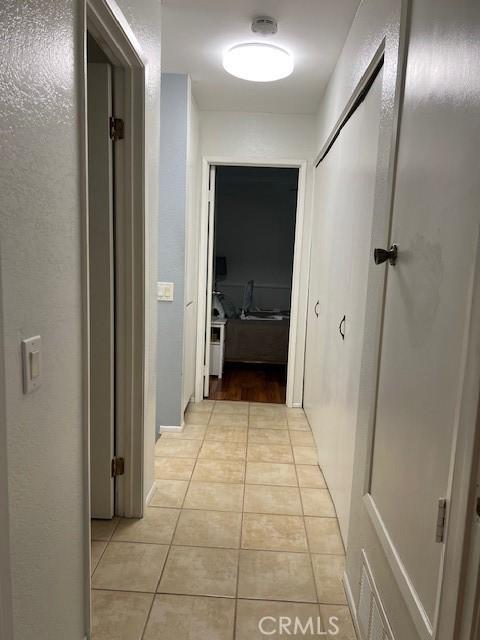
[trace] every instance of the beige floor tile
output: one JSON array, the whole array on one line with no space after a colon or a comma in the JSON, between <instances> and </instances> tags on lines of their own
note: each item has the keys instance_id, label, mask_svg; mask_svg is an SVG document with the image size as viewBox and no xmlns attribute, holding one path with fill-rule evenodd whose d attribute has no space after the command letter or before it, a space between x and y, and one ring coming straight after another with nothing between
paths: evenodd
<instances>
[{"instance_id":1,"label":"beige floor tile","mask_svg":"<svg viewBox=\"0 0 480 640\"><path fill-rule=\"evenodd\" d=\"M107 545L107 541L99 541L91 540L91 573L93 574L104 551Z\"/></svg>"},{"instance_id":2,"label":"beige floor tile","mask_svg":"<svg viewBox=\"0 0 480 640\"><path fill-rule=\"evenodd\" d=\"M172 593L189 595L203 595L235 598L238 567L238 550L224 549L217 549L202 547L178 547L172 546L158 590L161 593Z\"/></svg>"},{"instance_id":3,"label":"beige floor tile","mask_svg":"<svg viewBox=\"0 0 480 640\"><path fill-rule=\"evenodd\" d=\"M317 451L315 447L301 446L293 446L293 453L295 460L295 464L318 465L318 456Z\"/></svg>"},{"instance_id":4,"label":"beige floor tile","mask_svg":"<svg viewBox=\"0 0 480 640\"><path fill-rule=\"evenodd\" d=\"M191 458L161 458L157 457L155 460L155 479L166 479L189 480L195 465L195 460Z\"/></svg>"},{"instance_id":5,"label":"beige floor tile","mask_svg":"<svg viewBox=\"0 0 480 640\"><path fill-rule=\"evenodd\" d=\"M328 605L320 605L320 615L323 622L323 628L327 630L331 630L330 636L325 636L328 637L334 638L337 640L356 640L356 635L354 629L350 612L348 606ZM328 621L333 618L337 618L337 620L332 620L338 628L338 633L335 633L335 627Z\"/></svg>"},{"instance_id":6,"label":"beige floor tile","mask_svg":"<svg viewBox=\"0 0 480 640\"><path fill-rule=\"evenodd\" d=\"M308 547L303 518L299 516L262 514L245 513L243 518L242 533L242 540L241 545L243 549L253 549L279 551L291 551L304 552L308 551Z\"/></svg>"},{"instance_id":7,"label":"beige floor tile","mask_svg":"<svg viewBox=\"0 0 480 640\"><path fill-rule=\"evenodd\" d=\"M342 605L347 603L342 580L345 569L345 560L343 556L329 555L312 554L312 561L315 579L317 586L317 592L320 603Z\"/></svg>"},{"instance_id":8,"label":"beige floor tile","mask_svg":"<svg viewBox=\"0 0 480 640\"><path fill-rule=\"evenodd\" d=\"M264 417L269 418L275 418L277 417L285 419L286 415L286 407L283 405L268 404L256 403L250 403L250 416Z\"/></svg>"},{"instance_id":9,"label":"beige floor tile","mask_svg":"<svg viewBox=\"0 0 480 640\"><path fill-rule=\"evenodd\" d=\"M187 412L184 417L184 421L186 425L206 425L210 420L211 416L211 412Z\"/></svg>"},{"instance_id":10,"label":"beige floor tile","mask_svg":"<svg viewBox=\"0 0 480 640\"><path fill-rule=\"evenodd\" d=\"M120 522L113 535L112 540L116 541L148 543L155 544L170 544L180 512L178 509L151 507L147 507L144 513L144 517L139 519L122 519Z\"/></svg>"},{"instance_id":11,"label":"beige floor tile","mask_svg":"<svg viewBox=\"0 0 480 640\"><path fill-rule=\"evenodd\" d=\"M115 529L120 519L116 517L110 520L91 519L91 539L99 541L109 541L111 538Z\"/></svg>"},{"instance_id":12,"label":"beige floor tile","mask_svg":"<svg viewBox=\"0 0 480 640\"><path fill-rule=\"evenodd\" d=\"M234 414L215 412L215 410L209 423L212 426L219 426L242 427L248 427L248 414Z\"/></svg>"},{"instance_id":13,"label":"beige floor tile","mask_svg":"<svg viewBox=\"0 0 480 640\"><path fill-rule=\"evenodd\" d=\"M93 590L92 595L92 640L140 640L143 631L153 599L153 594Z\"/></svg>"},{"instance_id":14,"label":"beige floor tile","mask_svg":"<svg viewBox=\"0 0 480 640\"><path fill-rule=\"evenodd\" d=\"M278 429L260 429L250 428L248 432L248 443L289 445L290 443L290 439L288 430Z\"/></svg>"},{"instance_id":15,"label":"beige floor tile","mask_svg":"<svg viewBox=\"0 0 480 640\"><path fill-rule=\"evenodd\" d=\"M242 512L242 509L244 488L243 484L220 483L214 482L192 482L189 487L184 504L184 508L193 509Z\"/></svg>"},{"instance_id":16,"label":"beige floor tile","mask_svg":"<svg viewBox=\"0 0 480 640\"><path fill-rule=\"evenodd\" d=\"M333 518L305 517L305 523L308 541L311 553L343 555L344 551L343 545L338 525L337 520Z\"/></svg>"},{"instance_id":17,"label":"beige floor tile","mask_svg":"<svg viewBox=\"0 0 480 640\"><path fill-rule=\"evenodd\" d=\"M155 492L150 502L150 506L155 507L177 508L181 508L188 486L188 481L184 480L156 480L155 485L156 487Z\"/></svg>"},{"instance_id":18,"label":"beige floor tile","mask_svg":"<svg viewBox=\"0 0 480 640\"><path fill-rule=\"evenodd\" d=\"M286 410L287 416L294 416L292 417L299 416L305 416L305 412L303 408L299 407L286 407Z\"/></svg>"},{"instance_id":19,"label":"beige floor tile","mask_svg":"<svg viewBox=\"0 0 480 640\"><path fill-rule=\"evenodd\" d=\"M213 410L214 415L218 414L222 414L239 415L248 416L249 410L249 402L231 401L217 401Z\"/></svg>"},{"instance_id":20,"label":"beige floor tile","mask_svg":"<svg viewBox=\"0 0 480 640\"><path fill-rule=\"evenodd\" d=\"M297 602L317 602L317 599L309 554L265 551L257 551L241 550L240 555L239 574L238 597L245 599L283 600Z\"/></svg>"},{"instance_id":21,"label":"beige floor tile","mask_svg":"<svg viewBox=\"0 0 480 640\"><path fill-rule=\"evenodd\" d=\"M219 460L203 460L198 459L192 478L192 482L215 482L240 483L244 482L245 463L241 462L235 462Z\"/></svg>"},{"instance_id":22,"label":"beige floor tile","mask_svg":"<svg viewBox=\"0 0 480 640\"><path fill-rule=\"evenodd\" d=\"M298 477L299 487L326 488L325 480L321 471L318 465L296 465L296 469Z\"/></svg>"},{"instance_id":23,"label":"beige floor tile","mask_svg":"<svg viewBox=\"0 0 480 640\"><path fill-rule=\"evenodd\" d=\"M303 414L287 414L287 420L289 427L291 427L297 425L304 425L308 426L309 425L307 417Z\"/></svg>"},{"instance_id":24,"label":"beige floor tile","mask_svg":"<svg viewBox=\"0 0 480 640\"><path fill-rule=\"evenodd\" d=\"M295 487L266 486L258 485L245 485L245 498L244 511L252 513L267 514L302 515L302 507L299 490Z\"/></svg>"},{"instance_id":25,"label":"beige floor tile","mask_svg":"<svg viewBox=\"0 0 480 640\"><path fill-rule=\"evenodd\" d=\"M169 546L164 545L118 542L110 542L107 547L93 575L92 582L93 589L109 589L122 591L155 592L157 584L161 574Z\"/></svg>"},{"instance_id":26,"label":"beige floor tile","mask_svg":"<svg viewBox=\"0 0 480 640\"><path fill-rule=\"evenodd\" d=\"M311 428L307 422L292 422L288 424L288 429L290 432L294 431L307 432L311 432Z\"/></svg>"},{"instance_id":27,"label":"beige floor tile","mask_svg":"<svg viewBox=\"0 0 480 640\"><path fill-rule=\"evenodd\" d=\"M258 416L252 415L254 416L250 416L249 422L249 426L252 428L260 429L264 428L269 429L287 429L287 422L285 417L268 417Z\"/></svg>"},{"instance_id":28,"label":"beige floor tile","mask_svg":"<svg viewBox=\"0 0 480 640\"><path fill-rule=\"evenodd\" d=\"M201 445L201 441L193 439L168 439L161 436L157 442L155 448L155 455L162 457L191 458L197 458Z\"/></svg>"},{"instance_id":29,"label":"beige floor tile","mask_svg":"<svg viewBox=\"0 0 480 640\"><path fill-rule=\"evenodd\" d=\"M200 425L186 424L181 432L164 432L161 437L165 439L198 440L202 440L204 437L206 431L207 425Z\"/></svg>"},{"instance_id":30,"label":"beige floor tile","mask_svg":"<svg viewBox=\"0 0 480 640\"><path fill-rule=\"evenodd\" d=\"M336 514L334 506L328 490L327 489L305 488L301 488L301 492L304 514L307 516L314 516L335 518Z\"/></svg>"},{"instance_id":31,"label":"beige floor tile","mask_svg":"<svg viewBox=\"0 0 480 640\"><path fill-rule=\"evenodd\" d=\"M317 604L303 603L278 602L265 600L238 600L236 621L235 640L264 640L271 637L275 640L281 640L286 638L309 639L321 640L317 632L317 621L319 617L319 608ZM279 627L281 618L285 627ZM300 623L295 629L295 620Z\"/></svg>"},{"instance_id":32,"label":"beige floor tile","mask_svg":"<svg viewBox=\"0 0 480 640\"><path fill-rule=\"evenodd\" d=\"M245 444L238 443L211 441L205 441L203 444L199 454L199 458L204 459L226 460L237 461L244 461L246 457L246 448Z\"/></svg>"},{"instance_id":33,"label":"beige floor tile","mask_svg":"<svg viewBox=\"0 0 480 640\"><path fill-rule=\"evenodd\" d=\"M216 511L190 510L184 509L181 513L175 533L173 545L212 547L237 549L240 545L240 541L242 514L234 512Z\"/></svg>"},{"instance_id":34,"label":"beige floor tile","mask_svg":"<svg viewBox=\"0 0 480 640\"><path fill-rule=\"evenodd\" d=\"M192 402L189 403L187 409L187 413L207 413L213 411L215 405L215 401L211 400L204 400L198 403Z\"/></svg>"},{"instance_id":35,"label":"beige floor tile","mask_svg":"<svg viewBox=\"0 0 480 640\"><path fill-rule=\"evenodd\" d=\"M265 463L251 462L247 462L246 481L249 484L280 485L285 486L297 486L297 480L294 465L288 464Z\"/></svg>"},{"instance_id":36,"label":"beige floor tile","mask_svg":"<svg viewBox=\"0 0 480 640\"><path fill-rule=\"evenodd\" d=\"M296 431L292 430L290 433L290 438L292 445L297 446L302 446L315 447L315 444L312 433L303 431Z\"/></svg>"},{"instance_id":37,"label":"beige floor tile","mask_svg":"<svg viewBox=\"0 0 480 640\"><path fill-rule=\"evenodd\" d=\"M232 640L235 614L235 603L234 599L159 594L155 598L143 639L144 640Z\"/></svg>"},{"instance_id":38,"label":"beige floor tile","mask_svg":"<svg viewBox=\"0 0 480 640\"><path fill-rule=\"evenodd\" d=\"M238 427L216 426L209 426L205 436L205 442L214 441L234 443L247 443L247 427Z\"/></svg>"},{"instance_id":39,"label":"beige floor tile","mask_svg":"<svg viewBox=\"0 0 480 640\"><path fill-rule=\"evenodd\" d=\"M261 444L253 443L248 445L247 460L250 462L262 462L287 463L293 463L293 458L291 446L287 445Z\"/></svg>"}]
</instances>

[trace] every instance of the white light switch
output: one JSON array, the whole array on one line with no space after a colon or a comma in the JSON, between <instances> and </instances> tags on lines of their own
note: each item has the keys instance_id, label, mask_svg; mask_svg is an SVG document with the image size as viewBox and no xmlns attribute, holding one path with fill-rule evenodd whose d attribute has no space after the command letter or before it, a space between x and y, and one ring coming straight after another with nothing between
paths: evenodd
<instances>
[{"instance_id":1,"label":"white light switch","mask_svg":"<svg viewBox=\"0 0 480 640\"><path fill-rule=\"evenodd\" d=\"M170 282L157 282L157 300L162 301L173 301L174 297L174 283Z\"/></svg>"},{"instance_id":2,"label":"white light switch","mask_svg":"<svg viewBox=\"0 0 480 640\"><path fill-rule=\"evenodd\" d=\"M25 394L30 393L40 386L41 378L41 361L40 357L41 353L41 336L35 336L28 339L22 340L22 353L23 375L23 390Z\"/></svg>"}]
</instances>

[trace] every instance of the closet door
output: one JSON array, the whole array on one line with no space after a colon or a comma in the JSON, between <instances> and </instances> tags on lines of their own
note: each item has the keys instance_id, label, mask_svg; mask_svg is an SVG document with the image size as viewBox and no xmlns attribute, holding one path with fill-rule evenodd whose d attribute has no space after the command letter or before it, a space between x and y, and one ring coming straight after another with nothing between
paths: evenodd
<instances>
[{"instance_id":1,"label":"closet door","mask_svg":"<svg viewBox=\"0 0 480 640\"><path fill-rule=\"evenodd\" d=\"M366 97L348 121L325 158L317 167L315 177L315 191L314 232L311 266L311 300L308 324L309 337L305 387L305 407L319 451L319 460L336 507L343 539L347 542L357 415L361 352L363 340L367 276L376 173L382 78L381 70ZM319 315L312 314L312 306L318 300Z\"/></svg>"}]
</instances>

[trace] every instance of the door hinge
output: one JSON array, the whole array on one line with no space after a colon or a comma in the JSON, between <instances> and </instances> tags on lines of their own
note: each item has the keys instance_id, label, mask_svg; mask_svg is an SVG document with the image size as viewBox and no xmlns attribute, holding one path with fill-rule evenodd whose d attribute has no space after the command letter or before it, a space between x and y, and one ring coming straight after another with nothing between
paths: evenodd
<instances>
[{"instance_id":1,"label":"door hinge","mask_svg":"<svg viewBox=\"0 0 480 640\"><path fill-rule=\"evenodd\" d=\"M444 541L446 524L447 514L447 500L444 498L438 500L437 515L436 530L435 541L438 543L443 543Z\"/></svg>"},{"instance_id":2,"label":"door hinge","mask_svg":"<svg viewBox=\"0 0 480 640\"><path fill-rule=\"evenodd\" d=\"M111 468L111 473L112 477L121 476L119 475L124 475L125 469L125 461L123 457L115 457L112 459Z\"/></svg>"},{"instance_id":3,"label":"door hinge","mask_svg":"<svg viewBox=\"0 0 480 640\"><path fill-rule=\"evenodd\" d=\"M110 137L112 141L116 141L124 139L125 129L124 120L120 118L110 117L109 122L109 131Z\"/></svg>"}]
</instances>

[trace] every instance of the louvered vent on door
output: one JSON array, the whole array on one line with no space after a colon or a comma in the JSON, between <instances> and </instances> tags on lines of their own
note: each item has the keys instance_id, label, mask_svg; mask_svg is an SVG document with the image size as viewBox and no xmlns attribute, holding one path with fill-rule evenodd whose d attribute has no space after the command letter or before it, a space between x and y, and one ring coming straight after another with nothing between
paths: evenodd
<instances>
[{"instance_id":1,"label":"louvered vent on door","mask_svg":"<svg viewBox=\"0 0 480 640\"><path fill-rule=\"evenodd\" d=\"M357 617L361 640L394 640L392 632L387 620L378 592L375 585L369 564L364 551L363 552L363 564L361 572L359 601L357 607Z\"/></svg>"}]
</instances>

